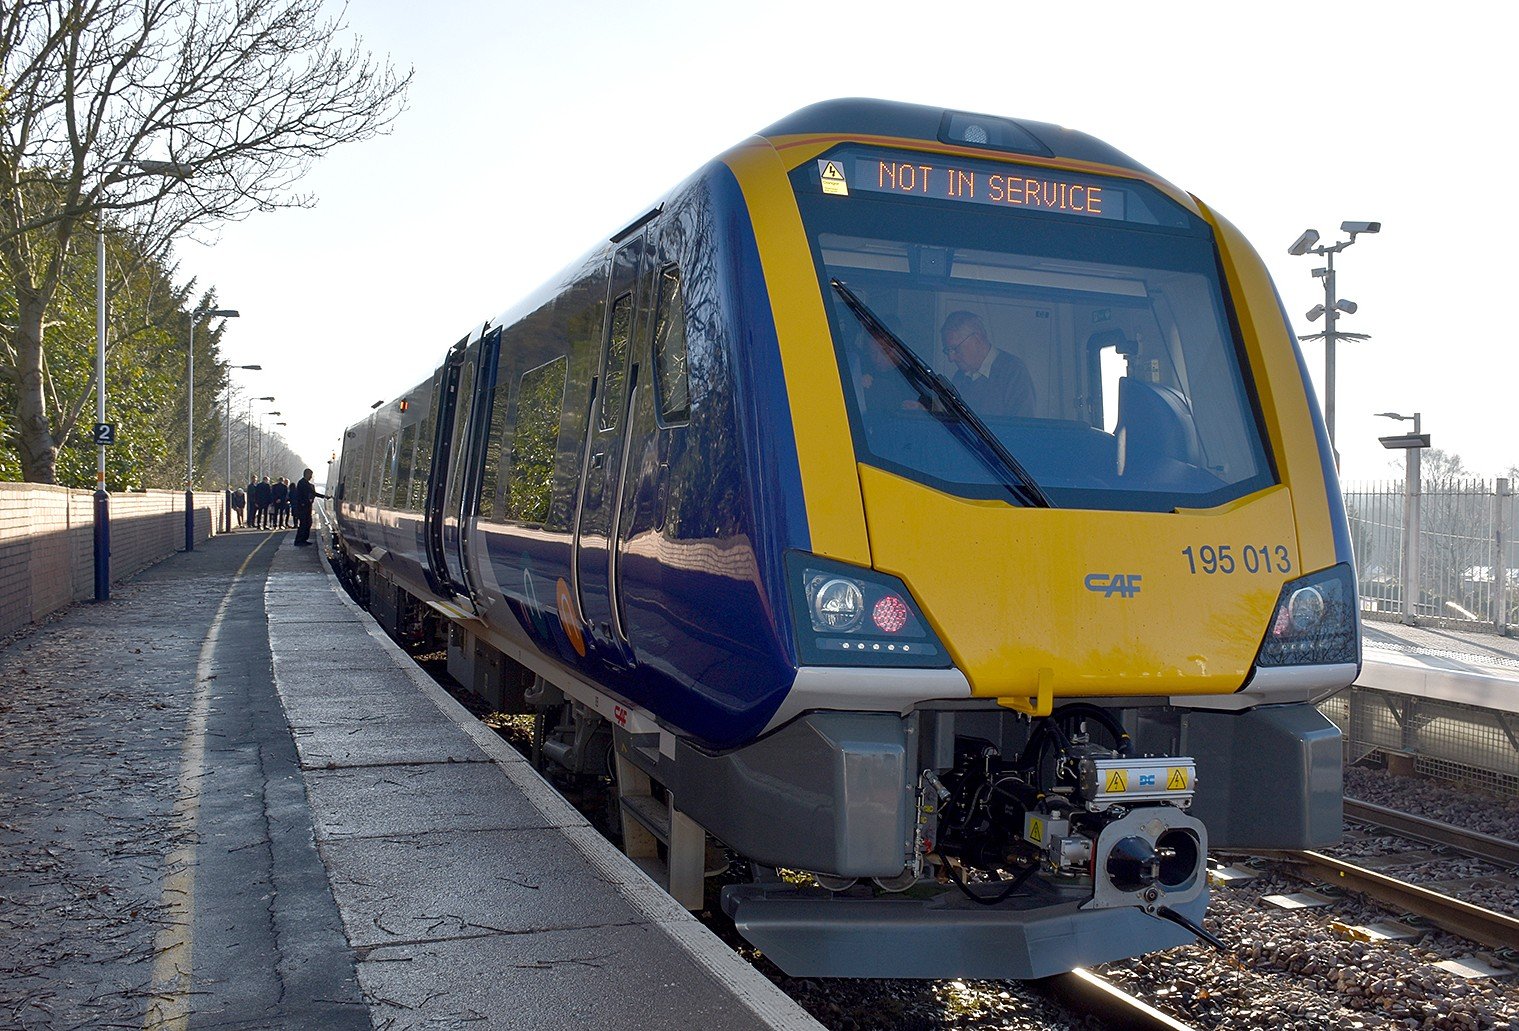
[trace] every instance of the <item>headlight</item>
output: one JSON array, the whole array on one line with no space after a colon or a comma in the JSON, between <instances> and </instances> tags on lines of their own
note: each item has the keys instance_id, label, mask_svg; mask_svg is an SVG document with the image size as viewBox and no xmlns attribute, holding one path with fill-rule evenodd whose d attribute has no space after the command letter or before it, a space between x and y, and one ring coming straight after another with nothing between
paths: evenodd
<instances>
[{"instance_id":1,"label":"headlight","mask_svg":"<svg viewBox=\"0 0 1519 1031\"><path fill-rule=\"evenodd\" d=\"M1257 656L1258 666L1277 666L1357 663L1359 656L1358 598L1352 570L1349 564L1341 564L1288 583L1281 590L1268 631Z\"/></svg>"},{"instance_id":2,"label":"headlight","mask_svg":"<svg viewBox=\"0 0 1519 1031\"><path fill-rule=\"evenodd\" d=\"M807 665L946 667L950 664L942 646L919 612L904 584L895 577L792 551L787 557L788 575L796 592L798 660Z\"/></svg>"},{"instance_id":3,"label":"headlight","mask_svg":"<svg viewBox=\"0 0 1519 1031\"><path fill-rule=\"evenodd\" d=\"M819 584L813 593L811 605L815 628L824 631L845 633L855 630L863 622L865 605L863 592L854 581L833 577Z\"/></svg>"},{"instance_id":4,"label":"headlight","mask_svg":"<svg viewBox=\"0 0 1519 1031\"><path fill-rule=\"evenodd\" d=\"M1322 593L1315 587L1310 586L1297 589L1290 595L1285 610L1286 620L1291 631L1298 634L1309 633L1319 626L1326 612L1326 603Z\"/></svg>"}]
</instances>

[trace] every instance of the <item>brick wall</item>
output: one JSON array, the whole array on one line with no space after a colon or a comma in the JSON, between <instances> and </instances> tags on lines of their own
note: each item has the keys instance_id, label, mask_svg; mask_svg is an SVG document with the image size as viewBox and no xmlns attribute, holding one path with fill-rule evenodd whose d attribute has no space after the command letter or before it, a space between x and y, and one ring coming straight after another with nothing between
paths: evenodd
<instances>
[{"instance_id":1,"label":"brick wall","mask_svg":"<svg viewBox=\"0 0 1519 1031\"><path fill-rule=\"evenodd\" d=\"M93 492L39 484L0 482L0 638L67 605L94 597L94 559ZM184 493L169 491L113 494L110 498L112 582L122 581L181 549L184 542ZM195 540L207 539L223 517L224 496L220 491L195 494Z\"/></svg>"}]
</instances>

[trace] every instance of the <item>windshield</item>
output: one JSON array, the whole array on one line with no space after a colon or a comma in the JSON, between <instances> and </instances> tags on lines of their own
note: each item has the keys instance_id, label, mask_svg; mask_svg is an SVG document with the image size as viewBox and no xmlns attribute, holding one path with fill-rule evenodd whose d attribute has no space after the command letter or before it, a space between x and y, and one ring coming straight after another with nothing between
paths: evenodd
<instances>
[{"instance_id":1,"label":"windshield","mask_svg":"<svg viewBox=\"0 0 1519 1031\"><path fill-rule=\"evenodd\" d=\"M1220 286L1211 235L1202 221L1145 185L975 161L939 162L860 148L836 151L792 176L817 263L860 459L962 496L1008 498L1006 477L942 405L926 399L909 363L850 309L850 295L943 380L1052 503L1064 507L1160 510L1216 506L1274 482Z\"/></svg>"}]
</instances>

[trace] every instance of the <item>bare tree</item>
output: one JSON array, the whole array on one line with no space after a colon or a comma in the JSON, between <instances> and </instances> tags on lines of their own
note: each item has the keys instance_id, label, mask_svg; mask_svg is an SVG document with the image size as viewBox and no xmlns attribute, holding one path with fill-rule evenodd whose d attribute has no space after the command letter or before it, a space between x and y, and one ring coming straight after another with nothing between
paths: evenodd
<instances>
[{"instance_id":1,"label":"bare tree","mask_svg":"<svg viewBox=\"0 0 1519 1031\"><path fill-rule=\"evenodd\" d=\"M58 398L53 405L44 352L46 317L77 236L100 229L131 236L137 253L155 259L184 233L267 209L309 205L314 199L295 187L316 159L343 142L367 139L385 130L402 109L411 77L376 61L356 39L345 46L343 19L323 16L321 0L12 0L0 13L0 268L16 294L16 323L0 330L0 372L15 383L14 429L25 480L54 482L60 412L78 414L82 397Z\"/></svg>"}]
</instances>

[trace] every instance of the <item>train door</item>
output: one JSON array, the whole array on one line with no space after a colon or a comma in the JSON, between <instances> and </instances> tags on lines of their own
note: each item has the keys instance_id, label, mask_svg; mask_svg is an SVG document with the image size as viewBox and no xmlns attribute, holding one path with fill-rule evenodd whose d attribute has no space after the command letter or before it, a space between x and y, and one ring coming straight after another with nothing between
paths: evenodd
<instances>
[{"instance_id":1,"label":"train door","mask_svg":"<svg viewBox=\"0 0 1519 1031\"><path fill-rule=\"evenodd\" d=\"M449 575L444 542L445 504L453 444L455 440L455 418L460 380L466 357L467 338L454 346L440 371L433 400L434 423L433 456L430 469L425 502L424 529L429 577L434 590L443 595L462 593L465 589L462 579L454 581Z\"/></svg>"},{"instance_id":2,"label":"train door","mask_svg":"<svg viewBox=\"0 0 1519 1031\"><path fill-rule=\"evenodd\" d=\"M441 511L441 532L445 575L455 594L471 600L474 596L468 551L476 509L492 403L501 332L499 327L463 354L459 373L450 450L450 459Z\"/></svg>"},{"instance_id":3,"label":"train door","mask_svg":"<svg viewBox=\"0 0 1519 1031\"><path fill-rule=\"evenodd\" d=\"M646 318L647 304L642 294L648 257L645 233L642 228L624 241L613 257L600 363L588 425L575 529L574 574L582 615L591 636L608 658L624 664L632 661L621 623L617 592L617 551L608 544L616 539L623 476L627 455L629 417L639 385L640 372L633 345Z\"/></svg>"}]
</instances>

